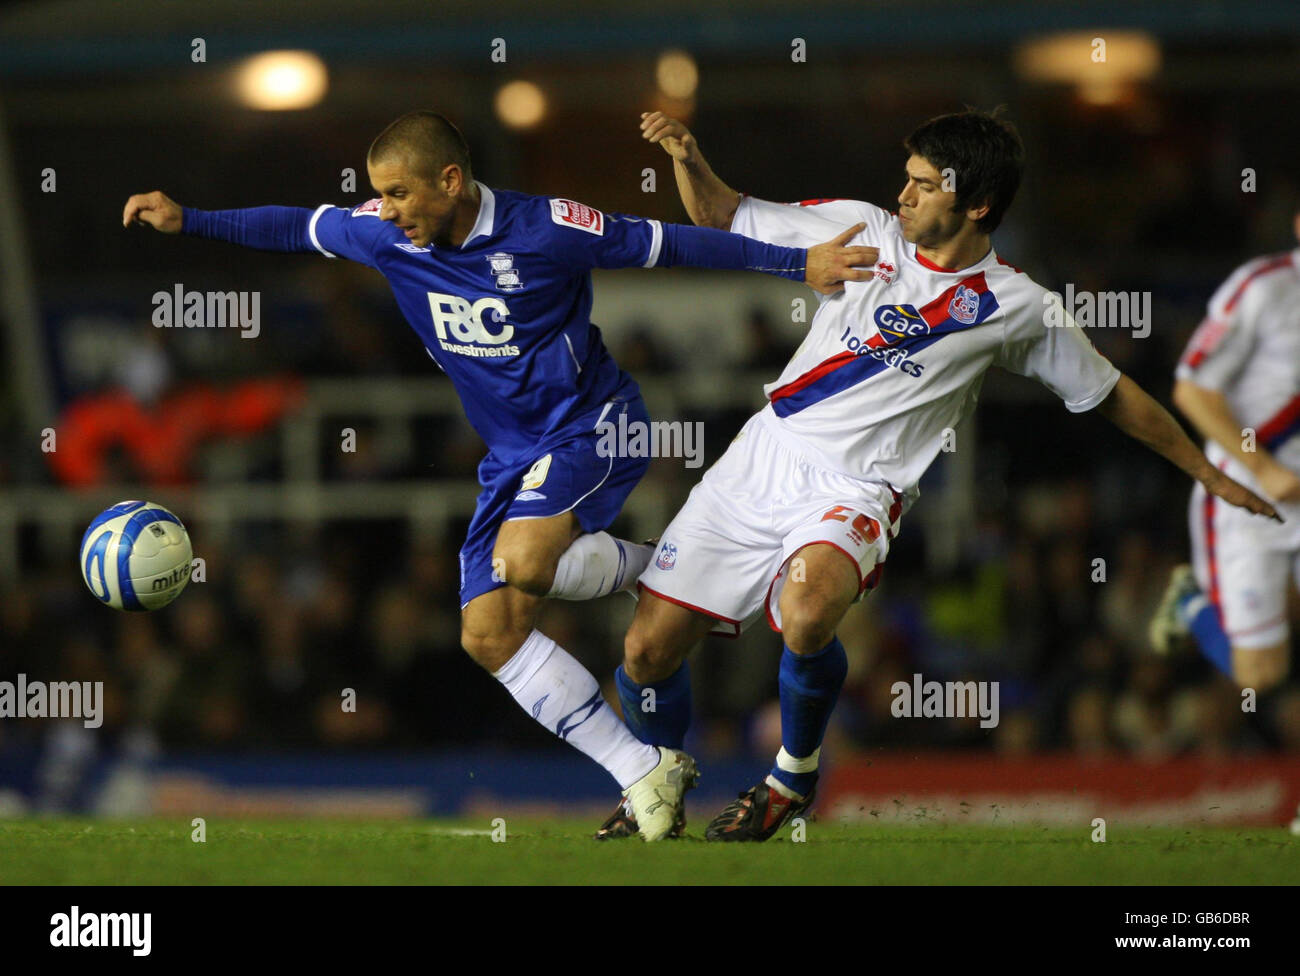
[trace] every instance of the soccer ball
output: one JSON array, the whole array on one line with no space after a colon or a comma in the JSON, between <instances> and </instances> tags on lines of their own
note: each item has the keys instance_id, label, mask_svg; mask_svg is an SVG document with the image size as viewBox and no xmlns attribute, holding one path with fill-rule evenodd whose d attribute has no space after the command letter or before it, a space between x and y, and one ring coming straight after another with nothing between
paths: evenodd
<instances>
[{"instance_id":1,"label":"soccer ball","mask_svg":"<svg viewBox=\"0 0 1300 976\"><path fill-rule=\"evenodd\" d=\"M193 556L190 539L184 526L175 515L161 506L150 502L131 500L113 505L95 518L84 534L80 549L80 562L83 579L94 595L110 607L131 611L157 610L178 597L189 581Z\"/></svg>"}]
</instances>

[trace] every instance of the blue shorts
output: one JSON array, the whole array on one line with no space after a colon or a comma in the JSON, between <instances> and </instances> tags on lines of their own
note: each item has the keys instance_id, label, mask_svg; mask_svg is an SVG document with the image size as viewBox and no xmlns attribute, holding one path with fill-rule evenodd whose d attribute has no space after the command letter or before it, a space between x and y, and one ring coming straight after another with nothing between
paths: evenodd
<instances>
[{"instance_id":1,"label":"blue shorts","mask_svg":"<svg viewBox=\"0 0 1300 976\"><path fill-rule=\"evenodd\" d=\"M493 574L492 556L499 528L507 520L551 517L572 510L584 533L603 531L614 521L631 491L645 474L651 459L647 457L627 457L615 452L603 457L597 447L603 435L596 427L603 422L617 424L620 413L626 413L627 423L650 423L642 398L638 395L631 400L611 400L522 460L505 466L490 452L477 469L482 488L465 542L460 551L460 599L462 609L475 598L507 584Z\"/></svg>"}]
</instances>

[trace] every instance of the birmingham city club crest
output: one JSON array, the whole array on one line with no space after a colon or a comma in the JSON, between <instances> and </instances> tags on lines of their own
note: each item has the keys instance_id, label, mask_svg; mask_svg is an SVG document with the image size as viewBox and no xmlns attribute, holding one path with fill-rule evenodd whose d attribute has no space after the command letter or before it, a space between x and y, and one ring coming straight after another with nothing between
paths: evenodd
<instances>
[{"instance_id":1,"label":"birmingham city club crest","mask_svg":"<svg viewBox=\"0 0 1300 976\"><path fill-rule=\"evenodd\" d=\"M503 252L496 252L486 256L490 265L491 273L496 278L496 286L499 290L507 292L517 290L523 287L518 271L513 267L513 255Z\"/></svg>"}]
</instances>

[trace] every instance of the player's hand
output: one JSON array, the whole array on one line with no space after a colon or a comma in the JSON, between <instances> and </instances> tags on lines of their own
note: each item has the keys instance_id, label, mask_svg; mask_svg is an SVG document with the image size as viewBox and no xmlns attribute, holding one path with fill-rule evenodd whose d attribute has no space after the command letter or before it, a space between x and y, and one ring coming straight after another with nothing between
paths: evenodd
<instances>
[{"instance_id":1,"label":"player's hand","mask_svg":"<svg viewBox=\"0 0 1300 976\"><path fill-rule=\"evenodd\" d=\"M133 221L139 224L146 224L161 232L172 234L179 233L182 227L182 207L159 191L143 194L137 194L130 197L125 205L123 215L123 226L127 228Z\"/></svg>"},{"instance_id":2,"label":"player's hand","mask_svg":"<svg viewBox=\"0 0 1300 976\"><path fill-rule=\"evenodd\" d=\"M1201 480L1206 490L1230 504L1256 514L1264 515L1280 523L1285 521L1276 511L1272 505L1217 469L1213 469Z\"/></svg>"},{"instance_id":3,"label":"player's hand","mask_svg":"<svg viewBox=\"0 0 1300 976\"><path fill-rule=\"evenodd\" d=\"M1280 503L1300 503L1300 475L1280 464L1272 463L1256 474L1262 490L1271 498Z\"/></svg>"},{"instance_id":4,"label":"player's hand","mask_svg":"<svg viewBox=\"0 0 1300 976\"><path fill-rule=\"evenodd\" d=\"M825 294L833 294L843 290L845 281L861 281L870 280L873 273L871 269L880 254L877 248L862 246L845 246L848 241L866 227L866 223L860 223L848 229L830 241L807 249L805 282L816 291Z\"/></svg>"},{"instance_id":5,"label":"player's hand","mask_svg":"<svg viewBox=\"0 0 1300 976\"><path fill-rule=\"evenodd\" d=\"M694 137L683 123L657 112L642 113L640 126L643 138L653 144L658 144L675 160L685 163L694 162L698 157L698 147Z\"/></svg>"}]
</instances>

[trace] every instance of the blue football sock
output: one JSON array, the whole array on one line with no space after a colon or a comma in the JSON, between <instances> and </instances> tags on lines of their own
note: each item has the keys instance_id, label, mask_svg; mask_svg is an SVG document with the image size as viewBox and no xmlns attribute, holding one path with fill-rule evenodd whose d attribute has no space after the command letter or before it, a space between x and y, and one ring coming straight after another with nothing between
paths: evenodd
<instances>
[{"instance_id":1,"label":"blue football sock","mask_svg":"<svg viewBox=\"0 0 1300 976\"><path fill-rule=\"evenodd\" d=\"M1180 601L1178 611L1186 622L1202 654L1223 674L1232 679L1231 643L1223 629L1220 609L1203 594L1197 592Z\"/></svg>"},{"instance_id":2,"label":"blue football sock","mask_svg":"<svg viewBox=\"0 0 1300 976\"><path fill-rule=\"evenodd\" d=\"M637 739L650 745L681 749L691 720L691 689L688 663L683 661L677 671L662 681L641 685L632 680L621 665L616 669L616 683L626 725ZM654 694L646 694L647 689Z\"/></svg>"},{"instance_id":3,"label":"blue football sock","mask_svg":"<svg viewBox=\"0 0 1300 976\"><path fill-rule=\"evenodd\" d=\"M811 655L798 655L786 645L780 662L779 683L783 749L771 773L772 777L796 793L806 796L815 783L818 753L832 712L847 673L847 655L838 638L833 638L827 646Z\"/></svg>"}]
</instances>

